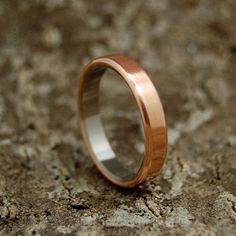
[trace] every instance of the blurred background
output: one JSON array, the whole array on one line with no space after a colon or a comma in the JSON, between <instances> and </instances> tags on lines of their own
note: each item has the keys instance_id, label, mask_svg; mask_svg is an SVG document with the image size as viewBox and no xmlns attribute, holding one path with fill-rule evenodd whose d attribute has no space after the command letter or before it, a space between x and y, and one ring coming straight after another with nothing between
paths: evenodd
<instances>
[{"instance_id":1,"label":"blurred background","mask_svg":"<svg viewBox=\"0 0 236 236\"><path fill-rule=\"evenodd\" d=\"M236 148L236 65L236 2L232 0L184 0L180 1L162 0L111 1L105 0L94 1L68 0L1 0L0 5L0 198L0 235L127 235L186 234L235 235L236 203L236 164L235 160ZM159 92L164 108L169 129L169 153L162 174L154 180L132 191L119 190L102 178L88 157L79 133L76 110L76 90L80 72L83 66L95 57L112 53L121 53L136 59L147 71ZM107 97L112 97L112 104L116 104L116 108L108 107L105 115L112 140L121 140L121 144L115 144L123 155L135 156L143 152L141 138L135 139L139 126L133 115L133 105L127 102L122 89L111 82L104 92L106 106L110 106ZM117 133L117 127L121 123L124 131ZM116 112L121 108L124 112Z\"/></svg>"}]
</instances>

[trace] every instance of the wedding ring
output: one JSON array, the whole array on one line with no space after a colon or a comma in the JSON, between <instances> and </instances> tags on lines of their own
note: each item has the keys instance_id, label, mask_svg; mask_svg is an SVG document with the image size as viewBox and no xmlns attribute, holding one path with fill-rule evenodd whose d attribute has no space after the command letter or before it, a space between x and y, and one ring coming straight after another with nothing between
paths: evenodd
<instances>
[{"instance_id":1,"label":"wedding ring","mask_svg":"<svg viewBox=\"0 0 236 236\"><path fill-rule=\"evenodd\" d=\"M99 170L108 180L117 185L123 187L133 187L157 176L160 172L165 160L167 151L167 130L163 108L158 94L152 82L146 73L137 62L125 56L116 54L117 55L110 55L97 58L92 61L83 69L78 85L78 115L80 128L83 140L87 148L89 155ZM137 173L133 173L126 168L118 159L107 138L101 120L99 109L99 87L100 81L104 73L107 69L111 69L120 75L128 86L137 104L141 117L144 133L144 140L145 150L142 163Z\"/></svg>"}]
</instances>

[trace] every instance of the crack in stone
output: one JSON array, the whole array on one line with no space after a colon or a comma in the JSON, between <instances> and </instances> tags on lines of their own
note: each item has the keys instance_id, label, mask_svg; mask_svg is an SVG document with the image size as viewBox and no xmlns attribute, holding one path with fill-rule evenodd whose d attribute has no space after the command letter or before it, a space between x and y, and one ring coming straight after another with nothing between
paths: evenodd
<instances>
[{"instance_id":1,"label":"crack in stone","mask_svg":"<svg viewBox=\"0 0 236 236\"><path fill-rule=\"evenodd\" d=\"M215 176L216 180L221 180L221 173L220 169L221 161L222 158L221 155L217 154L214 156L215 164L214 162L215 166Z\"/></svg>"},{"instance_id":2,"label":"crack in stone","mask_svg":"<svg viewBox=\"0 0 236 236\"><path fill-rule=\"evenodd\" d=\"M152 209L147 202L147 198L145 197L141 197L141 198L143 201L145 205L150 212L154 217L159 218L160 216L156 214L155 210Z\"/></svg>"}]
</instances>

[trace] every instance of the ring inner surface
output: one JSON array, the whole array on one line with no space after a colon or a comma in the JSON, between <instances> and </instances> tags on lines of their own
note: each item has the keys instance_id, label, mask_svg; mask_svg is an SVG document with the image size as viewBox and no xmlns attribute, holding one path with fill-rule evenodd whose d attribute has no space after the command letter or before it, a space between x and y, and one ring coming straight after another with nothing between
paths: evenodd
<instances>
[{"instance_id":1,"label":"ring inner surface","mask_svg":"<svg viewBox=\"0 0 236 236\"><path fill-rule=\"evenodd\" d=\"M114 147L112 147L110 137L108 140L106 131L105 131L101 117L99 98L101 95L100 87L101 87L101 79L106 71L111 71L111 69L107 70L107 68L103 67L99 67L94 69L88 74L86 79L84 80L82 98L82 111L83 121L88 140L98 164L104 171L114 178L118 180L124 181L132 179L136 176L138 171L141 167L142 161L136 161L137 168L129 168L118 158L114 151ZM112 90L116 89L111 87L110 89ZM102 80L105 80L105 75ZM118 150L123 147L118 147ZM124 80L120 82L125 83ZM125 158L127 156L122 156Z\"/></svg>"}]
</instances>

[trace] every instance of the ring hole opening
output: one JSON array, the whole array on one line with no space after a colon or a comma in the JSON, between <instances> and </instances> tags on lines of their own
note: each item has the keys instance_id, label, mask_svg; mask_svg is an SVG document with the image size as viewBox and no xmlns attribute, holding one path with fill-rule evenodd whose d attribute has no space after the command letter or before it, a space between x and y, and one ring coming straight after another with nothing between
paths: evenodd
<instances>
[{"instance_id":1,"label":"ring hole opening","mask_svg":"<svg viewBox=\"0 0 236 236\"><path fill-rule=\"evenodd\" d=\"M144 151L145 147L144 142L144 134L142 122L140 113L136 102L134 97L124 79L116 72L111 69L107 69L103 75L100 82L99 97L99 105L101 121L104 128L105 134L109 142L112 149L116 155L117 160L133 175L136 175L142 164L144 156Z\"/></svg>"}]
</instances>

